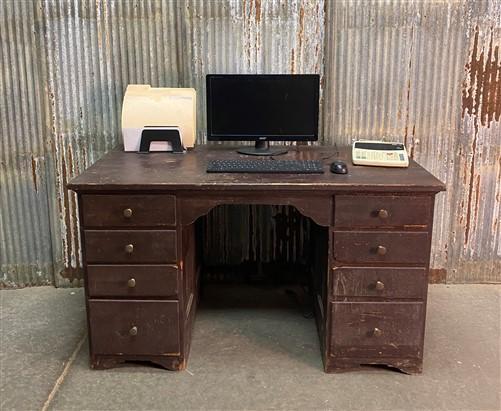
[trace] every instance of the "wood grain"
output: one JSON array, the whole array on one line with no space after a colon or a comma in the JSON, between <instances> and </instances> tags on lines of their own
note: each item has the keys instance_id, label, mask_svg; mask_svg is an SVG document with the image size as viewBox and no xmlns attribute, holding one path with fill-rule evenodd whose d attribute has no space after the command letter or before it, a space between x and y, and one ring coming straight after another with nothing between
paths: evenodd
<instances>
[{"instance_id":1,"label":"wood grain","mask_svg":"<svg viewBox=\"0 0 501 411\"><path fill-rule=\"evenodd\" d=\"M82 231L91 361L92 368L109 368L126 361L151 361L173 371L186 368L199 293L199 273L203 266L197 246L203 244L195 227L196 220L220 204L266 204L291 205L317 224L311 224L311 283L325 372L337 372L360 369L363 364L384 364L412 373L421 371L426 308L427 278L433 218L434 195L445 188L443 184L414 162L406 169L351 166L348 149L303 146L294 148L283 159L321 159L326 172L322 175L303 175L209 174L205 171L208 160L241 157L236 152L225 147L199 147L184 155L158 153L143 155L114 151L69 183L69 187L79 193L80 219L83 223ZM348 161L348 175L331 174L327 168L336 158ZM126 288L130 275L135 275L136 286L132 291ZM135 323L138 328L138 335L127 334ZM124 217L124 208L132 209L132 216ZM377 246L385 247L385 254L377 253ZM383 289L374 287L378 281L385 284ZM124 247L133 244L133 252L127 252ZM388 213L383 219L379 213L382 208Z\"/></svg>"},{"instance_id":2,"label":"wood grain","mask_svg":"<svg viewBox=\"0 0 501 411\"><path fill-rule=\"evenodd\" d=\"M333 236L334 240L333 245L333 251L336 262L344 264L384 263L391 264L426 264L429 257L429 237L427 232L384 232L362 231L334 231ZM384 247L387 253L383 255L378 254L378 247Z\"/></svg>"},{"instance_id":3,"label":"wood grain","mask_svg":"<svg viewBox=\"0 0 501 411\"><path fill-rule=\"evenodd\" d=\"M331 336L330 344L330 354L339 357L368 357L376 359L380 357L422 358L422 351L423 328L419 325L423 317L424 304L420 302L376 303L372 302L360 303L352 303L339 302L331 304L334 331ZM376 328L382 332L378 337L374 332Z\"/></svg>"},{"instance_id":4,"label":"wood grain","mask_svg":"<svg viewBox=\"0 0 501 411\"><path fill-rule=\"evenodd\" d=\"M88 292L90 297L113 297L140 298L151 297L176 298L179 291L178 268L173 265L87 265ZM128 283L132 278L134 282L133 288Z\"/></svg>"},{"instance_id":5,"label":"wood grain","mask_svg":"<svg viewBox=\"0 0 501 411\"><path fill-rule=\"evenodd\" d=\"M155 263L160 264L177 263L176 230L85 230L84 233L86 252L86 258L88 263ZM133 251L129 253L124 250L127 245L133 245Z\"/></svg>"},{"instance_id":6,"label":"wood grain","mask_svg":"<svg viewBox=\"0 0 501 411\"><path fill-rule=\"evenodd\" d=\"M336 196L334 225L338 228L385 228L396 227L416 229L425 229L430 222L432 210L431 206L432 200L429 196L421 196L389 195L385 196L381 195L341 195ZM385 213L383 218L379 215L381 210Z\"/></svg>"},{"instance_id":7,"label":"wood grain","mask_svg":"<svg viewBox=\"0 0 501 411\"><path fill-rule=\"evenodd\" d=\"M336 267L332 269L332 294L333 298L344 299L360 298L365 300L369 298L373 300L400 299L423 299L426 294L427 283L426 278L427 268L391 267ZM377 286L379 282L379 289Z\"/></svg>"},{"instance_id":8,"label":"wood grain","mask_svg":"<svg viewBox=\"0 0 501 411\"><path fill-rule=\"evenodd\" d=\"M71 180L67 187L72 190L84 192L120 191L143 190L157 191L182 190L204 190L213 191L218 189L232 191L238 190L275 192L294 190L305 192L322 190L360 192L366 191L401 192L439 192L445 189L444 185L432 175L412 160L408 169L354 166L351 162L349 149L345 148L338 150L332 147L322 147L304 146L290 147L288 155L278 157L282 159L314 159L323 161L325 173L313 175L289 174L215 174L206 172L207 162L212 159L224 159L249 158L235 152L236 148L209 146L199 146L183 155L177 155L166 153L153 153L145 155L130 152L112 151L93 165L84 173ZM348 174L344 175L334 174L329 171L330 164L337 159L345 160L348 165Z\"/></svg>"},{"instance_id":9,"label":"wood grain","mask_svg":"<svg viewBox=\"0 0 501 411\"><path fill-rule=\"evenodd\" d=\"M91 345L93 354L138 355L179 355L180 349L178 316L179 312L179 306L177 301L163 301L105 300L89 300L89 314L90 332L92 336ZM137 327L137 335L131 335L129 331L133 327Z\"/></svg>"},{"instance_id":10,"label":"wood grain","mask_svg":"<svg viewBox=\"0 0 501 411\"><path fill-rule=\"evenodd\" d=\"M83 211L83 223L86 228L116 227L159 226L174 226L176 222L175 196L159 194L155 195L142 194L140 195L109 195L95 194L95 195L82 195ZM130 210L131 215L127 217L123 214L125 210Z\"/></svg>"}]
</instances>

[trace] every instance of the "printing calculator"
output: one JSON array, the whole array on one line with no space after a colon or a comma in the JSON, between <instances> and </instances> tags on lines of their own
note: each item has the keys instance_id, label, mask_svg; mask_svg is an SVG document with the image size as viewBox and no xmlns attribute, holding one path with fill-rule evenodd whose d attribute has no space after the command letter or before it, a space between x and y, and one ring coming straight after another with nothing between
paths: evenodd
<instances>
[{"instance_id":1,"label":"printing calculator","mask_svg":"<svg viewBox=\"0 0 501 411\"><path fill-rule=\"evenodd\" d=\"M352 160L355 165L377 166L390 167L408 167L409 163L407 152L404 145L400 143L366 140L358 140L353 143L352 150Z\"/></svg>"}]
</instances>

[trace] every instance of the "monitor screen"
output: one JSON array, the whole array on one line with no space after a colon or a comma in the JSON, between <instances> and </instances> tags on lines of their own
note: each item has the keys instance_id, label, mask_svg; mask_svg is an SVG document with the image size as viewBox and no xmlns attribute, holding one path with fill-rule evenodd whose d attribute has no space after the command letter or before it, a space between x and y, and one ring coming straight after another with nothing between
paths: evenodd
<instances>
[{"instance_id":1,"label":"monitor screen","mask_svg":"<svg viewBox=\"0 0 501 411\"><path fill-rule=\"evenodd\" d=\"M207 75L207 134L208 140L264 140L275 141L318 140L319 89L319 75Z\"/></svg>"}]
</instances>

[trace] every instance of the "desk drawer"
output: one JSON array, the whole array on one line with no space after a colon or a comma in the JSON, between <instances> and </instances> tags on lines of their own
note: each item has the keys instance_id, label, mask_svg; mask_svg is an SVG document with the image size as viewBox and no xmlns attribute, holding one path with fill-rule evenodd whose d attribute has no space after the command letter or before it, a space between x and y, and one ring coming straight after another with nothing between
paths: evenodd
<instances>
[{"instance_id":1,"label":"desk drawer","mask_svg":"<svg viewBox=\"0 0 501 411\"><path fill-rule=\"evenodd\" d=\"M427 232L382 232L360 231L333 231L334 239L333 243L334 247L333 254L336 261L342 263L388 263L411 264L419 264L426 265L429 257L429 240Z\"/></svg>"},{"instance_id":2,"label":"desk drawer","mask_svg":"<svg viewBox=\"0 0 501 411\"><path fill-rule=\"evenodd\" d=\"M344 357L376 358L393 357L419 358L422 356L423 328L425 312L424 304L419 302L413 303L402 302L396 303L351 303L340 302L330 304L333 324L330 345L330 353L335 356Z\"/></svg>"},{"instance_id":3,"label":"desk drawer","mask_svg":"<svg viewBox=\"0 0 501 411\"><path fill-rule=\"evenodd\" d=\"M158 194L159 195L82 195L83 217L83 225L88 228L93 227L111 227L164 226L168 225L172 226L176 224L176 217L175 196Z\"/></svg>"},{"instance_id":4,"label":"desk drawer","mask_svg":"<svg viewBox=\"0 0 501 411\"><path fill-rule=\"evenodd\" d=\"M332 269L332 297L359 297L382 298L398 298L421 299L425 297L427 284L427 270L423 268L380 268L337 267Z\"/></svg>"},{"instance_id":5,"label":"desk drawer","mask_svg":"<svg viewBox=\"0 0 501 411\"><path fill-rule=\"evenodd\" d=\"M175 298L178 296L178 270L176 266L168 265L88 265L87 270L88 292L90 297L131 297L129 298L152 297Z\"/></svg>"},{"instance_id":6,"label":"desk drawer","mask_svg":"<svg viewBox=\"0 0 501 411\"><path fill-rule=\"evenodd\" d=\"M177 301L135 301L115 300L109 301L89 300L89 313L90 335L93 354L151 355L177 355L180 351L179 326L179 309Z\"/></svg>"},{"instance_id":7,"label":"desk drawer","mask_svg":"<svg viewBox=\"0 0 501 411\"><path fill-rule=\"evenodd\" d=\"M334 225L338 228L359 228L364 227L368 228L377 227L411 227L424 228L431 223L432 209L432 198L427 196L396 196L348 195L340 195L335 197L335 206Z\"/></svg>"},{"instance_id":8,"label":"desk drawer","mask_svg":"<svg viewBox=\"0 0 501 411\"><path fill-rule=\"evenodd\" d=\"M87 263L176 263L177 259L176 230L137 230L133 231L117 230L112 231L104 230L85 230L84 234L85 238L85 245L86 259Z\"/></svg>"}]
</instances>

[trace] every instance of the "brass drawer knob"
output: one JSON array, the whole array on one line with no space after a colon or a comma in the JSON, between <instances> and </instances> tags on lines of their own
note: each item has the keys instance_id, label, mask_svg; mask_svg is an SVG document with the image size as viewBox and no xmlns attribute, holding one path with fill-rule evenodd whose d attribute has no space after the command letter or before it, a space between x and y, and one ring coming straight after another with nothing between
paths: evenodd
<instances>
[{"instance_id":1,"label":"brass drawer knob","mask_svg":"<svg viewBox=\"0 0 501 411\"><path fill-rule=\"evenodd\" d=\"M375 327L373 331L373 335L376 337L378 337L382 336L383 332L382 330L376 327Z\"/></svg>"},{"instance_id":2,"label":"brass drawer knob","mask_svg":"<svg viewBox=\"0 0 501 411\"><path fill-rule=\"evenodd\" d=\"M130 278L127 283L127 284L129 288L134 288L136 285L136 280L134 278Z\"/></svg>"},{"instance_id":3,"label":"brass drawer knob","mask_svg":"<svg viewBox=\"0 0 501 411\"><path fill-rule=\"evenodd\" d=\"M129 254L133 254L132 253L134 249L134 248L133 244L127 244L125 247L125 252Z\"/></svg>"},{"instance_id":4,"label":"brass drawer knob","mask_svg":"<svg viewBox=\"0 0 501 411\"><path fill-rule=\"evenodd\" d=\"M132 326L134 327L131 327L129 331L129 335L134 336L136 336L138 332L138 328L136 326Z\"/></svg>"},{"instance_id":5,"label":"brass drawer knob","mask_svg":"<svg viewBox=\"0 0 501 411\"><path fill-rule=\"evenodd\" d=\"M131 218L133 214L133 210L131 208L127 208L123 210L123 216L126 218Z\"/></svg>"},{"instance_id":6,"label":"brass drawer knob","mask_svg":"<svg viewBox=\"0 0 501 411\"><path fill-rule=\"evenodd\" d=\"M380 291L384 290L385 286L383 282L379 281L376 281L375 286L376 290Z\"/></svg>"},{"instance_id":7,"label":"brass drawer knob","mask_svg":"<svg viewBox=\"0 0 501 411\"><path fill-rule=\"evenodd\" d=\"M389 215L388 211L384 209L380 209L377 214L379 218L383 219L387 219Z\"/></svg>"},{"instance_id":8,"label":"brass drawer knob","mask_svg":"<svg viewBox=\"0 0 501 411\"><path fill-rule=\"evenodd\" d=\"M378 255L382 256L386 255L387 251L387 248L385 246L379 245L378 245L376 250Z\"/></svg>"}]
</instances>

